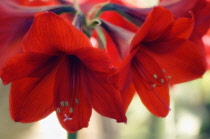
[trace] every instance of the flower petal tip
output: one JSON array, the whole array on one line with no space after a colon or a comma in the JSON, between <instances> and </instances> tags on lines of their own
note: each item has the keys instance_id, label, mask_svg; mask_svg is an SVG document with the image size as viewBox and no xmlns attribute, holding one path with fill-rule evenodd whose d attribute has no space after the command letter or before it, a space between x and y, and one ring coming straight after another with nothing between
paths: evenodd
<instances>
[{"instance_id":1,"label":"flower petal tip","mask_svg":"<svg viewBox=\"0 0 210 139\"><path fill-rule=\"evenodd\" d=\"M169 113L170 110L166 111L168 112L157 114L159 115L154 115L161 118L165 118Z\"/></svg>"},{"instance_id":2,"label":"flower petal tip","mask_svg":"<svg viewBox=\"0 0 210 139\"><path fill-rule=\"evenodd\" d=\"M117 123L123 123L127 124L127 120L126 116L125 116L121 118L116 120Z\"/></svg>"}]
</instances>

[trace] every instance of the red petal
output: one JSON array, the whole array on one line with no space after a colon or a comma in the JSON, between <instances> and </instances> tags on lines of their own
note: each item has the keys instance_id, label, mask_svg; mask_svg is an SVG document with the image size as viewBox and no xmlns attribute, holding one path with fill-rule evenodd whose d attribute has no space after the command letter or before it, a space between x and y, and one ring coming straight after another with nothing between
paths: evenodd
<instances>
[{"instance_id":1,"label":"red petal","mask_svg":"<svg viewBox=\"0 0 210 139\"><path fill-rule=\"evenodd\" d=\"M42 6L49 5L53 5L60 4L55 0L43 0L45 1L41 0L36 0L32 1L28 0L22 0L20 3L20 0L14 0L16 1L22 5L29 6Z\"/></svg>"},{"instance_id":2,"label":"red petal","mask_svg":"<svg viewBox=\"0 0 210 139\"><path fill-rule=\"evenodd\" d=\"M82 63L90 69L96 71L102 72L106 72L110 70L112 67L110 58L109 58L105 52L99 49L91 47L84 47L86 48L82 48L76 49L69 54L71 54L77 56L82 62Z\"/></svg>"},{"instance_id":3,"label":"red petal","mask_svg":"<svg viewBox=\"0 0 210 139\"><path fill-rule=\"evenodd\" d=\"M121 95L124 108L124 109L126 112L134 96L136 90L135 89L133 83L128 87L126 88L121 91Z\"/></svg>"},{"instance_id":4,"label":"red petal","mask_svg":"<svg viewBox=\"0 0 210 139\"><path fill-rule=\"evenodd\" d=\"M89 86L89 92L91 96L91 99L93 107L98 113L104 116L118 120L116 121L119 122L126 122L127 120L125 116L125 114L122 103L121 98L120 92L117 91L112 85L113 84L108 83L107 78L108 77L103 74L94 72L95 71L89 71L88 70L86 80L87 78L87 86Z\"/></svg>"},{"instance_id":5,"label":"red petal","mask_svg":"<svg viewBox=\"0 0 210 139\"><path fill-rule=\"evenodd\" d=\"M54 109L53 105L54 97L54 92L53 94L54 88L54 82L56 70L56 68L52 67L50 67L50 71L48 66L44 67L44 69L47 69L48 73L47 71L43 76L39 77L28 77L17 80L12 83L12 85L10 95L10 112L11 116L14 121L26 123L30 122L34 122L44 118L50 114Z\"/></svg>"},{"instance_id":6,"label":"red petal","mask_svg":"<svg viewBox=\"0 0 210 139\"><path fill-rule=\"evenodd\" d=\"M162 37L162 39L166 40L175 39L173 38L187 39L189 38L191 34L193 29L194 21L193 19L185 18L180 18L176 20L175 20L172 25L171 28L169 28L167 32L162 34L165 34Z\"/></svg>"},{"instance_id":7,"label":"red petal","mask_svg":"<svg viewBox=\"0 0 210 139\"><path fill-rule=\"evenodd\" d=\"M137 32L133 39L131 43L131 46L132 48L136 46L143 40L144 40L144 42L155 40L162 35L165 30L172 24L174 20L173 16L170 12L170 11L162 7L155 7L149 14L145 22L144 23Z\"/></svg>"},{"instance_id":8,"label":"red petal","mask_svg":"<svg viewBox=\"0 0 210 139\"><path fill-rule=\"evenodd\" d=\"M21 44L23 36L25 35L29 28L31 21L32 23L34 11L33 12L25 9L20 9L24 7L21 7L16 5L10 1L3 0L1 1L0 2L0 35L0 68L3 66L6 61L7 60L14 55L21 52Z\"/></svg>"},{"instance_id":9,"label":"red petal","mask_svg":"<svg viewBox=\"0 0 210 139\"><path fill-rule=\"evenodd\" d=\"M113 85L108 82L108 77L111 70L110 60L104 52L100 50L94 48L90 48L86 47L88 48L81 48L74 51L71 53L73 54L79 58L84 65L86 69L86 71L84 71L86 75L84 79L86 82L86 87L88 90L93 108L99 113L104 116L112 118L117 119L118 122L125 122L126 120L125 113L122 106L120 95L120 93L111 86Z\"/></svg>"},{"instance_id":10,"label":"red petal","mask_svg":"<svg viewBox=\"0 0 210 139\"><path fill-rule=\"evenodd\" d=\"M173 51L179 47L184 43L185 43L186 39L188 39L192 31L193 27L193 20L191 19L185 18L181 18L173 22L169 28L156 40L150 42L144 43L143 42L145 48L151 50L149 51L153 51L155 53L168 53L172 51Z\"/></svg>"},{"instance_id":11,"label":"red petal","mask_svg":"<svg viewBox=\"0 0 210 139\"><path fill-rule=\"evenodd\" d=\"M114 43L110 37L107 33L105 33L107 46L106 45L107 51L107 53L111 59L111 61L113 65L118 67L120 65L121 61L118 51Z\"/></svg>"},{"instance_id":12,"label":"red petal","mask_svg":"<svg viewBox=\"0 0 210 139\"><path fill-rule=\"evenodd\" d=\"M15 80L25 77L38 70L43 71L40 68L47 64L51 64L55 63L55 57L50 56L41 54L31 53L20 53L22 54L17 54L17 55L8 60L4 68L2 68L1 75L0 75L5 85Z\"/></svg>"},{"instance_id":13,"label":"red petal","mask_svg":"<svg viewBox=\"0 0 210 139\"><path fill-rule=\"evenodd\" d=\"M86 47L90 47L91 45L89 40L84 33L83 33L78 30L72 25L64 21L64 19L51 12L43 12L36 15L33 23L29 31L26 35L23 42L23 49L26 51L34 52L51 54L58 53L58 51L65 52L70 52L75 49L77 48Z\"/></svg>"},{"instance_id":14,"label":"red petal","mask_svg":"<svg viewBox=\"0 0 210 139\"><path fill-rule=\"evenodd\" d=\"M138 27L133 24L132 23L128 21L124 18L118 13L111 11L106 11L105 13L104 11L100 17L105 20L117 26L121 27L130 31L136 32L138 28ZM116 18L113 18L114 17Z\"/></svg>"},{"instance_id":15,"label":"red petal","mask_svg":"<svg viewBox=\"0 0 210 139\"><path fill-rule=\"evenodd\" d=\"M2 68L8 59L17 54L21 52L20 41L19 39L17 43L11 43L7 46L5 47L4 43L3 41L2 43L0 39L0 46L1 46L0 51L0 69Z\"/></svg>"},{"instance_id":16,"label":"red petal","mask_svg":"<svg viewBox=\"0 0 210 139\"><path fill-rule=\"evenodd\" d=\"M146 50L158 63L163 69L165 69L168 76L172 76L172 78L169 83L172 84L180 83L192 80L198 78L202 76L206 69L206 65L204 48L202 47L197 46L188 41L186 41L186 42L179 46L176 50L169 53L161 54L155 53L149 52L151 51Z\"/></svg>"},{"instance_id":17,"label":"red petal","mask_svg":"<svg viewBox=\"0 0 210 139\"><path fill-rule=\"evenodd\" d=\"M128 55L130 46L130 43L132 39L135 34L135 33L129 31L114 25L107 22L103 20L101 20L102 24L101 25L108 34L109 35L107 35L106 34L106 40L107 38L110 39L107 36L110 36L112 40L108 40L111 41L113 41L114 45L117 49L118 50L118 54L117 53L114 55L118 55L119 53L121 59L123 59ZM106 50L110 50L110 49L108 44L107 43L107 47L108 49ZM107 42L109 43L111 42Z\"/></svg>"},{"instance_id":18,"label":"red petal","mask_svg":"<svg viewBox=\"0 0 210 139\"><path fill-rule=\"evenodd\" d=\"M166 40L166 41L163 40L159 41L159 40L147 43L142 43L144 48L154 53L162 54L169 53L175 50L182 45L183 45L183 42L184 44L186 40L174 38L175 39L170 40Z\"/></svg>"},{"instance_id":19,"label":"red petal","mask_svg":"<svg viewBox=\"0 0 210 139\"><path fill-rule=\"evenodd\" d=\"M164 74L159 66L154 59L153 59L148 55L144 53L139 50L136 54L132 61L133 80L134 82L135 87L143 103L147 108L150 112L159 117L164 117L168 114L169 110L169 90L167 81Z\"/></svg>"},{"instance_id":20,"label":"red petal","mask_svg":"<svg viewBox=\"0 0 210 139\"><path fill-rule=\"evenodd\" d=\"M72 133L80 129L88 126L88 123L90 119L92 107L89 99L90 95L86 88L87 86L85 80L86 77L87 79L85 68L77 57L73 56L66 56L64 60L60 65L56 76L55 89L55 109L57 109L57 114L59 121L64 128L69 132ZM66 102L68 102L68 106L61 106L66 104Z\"/></svg>"}]
</instances>

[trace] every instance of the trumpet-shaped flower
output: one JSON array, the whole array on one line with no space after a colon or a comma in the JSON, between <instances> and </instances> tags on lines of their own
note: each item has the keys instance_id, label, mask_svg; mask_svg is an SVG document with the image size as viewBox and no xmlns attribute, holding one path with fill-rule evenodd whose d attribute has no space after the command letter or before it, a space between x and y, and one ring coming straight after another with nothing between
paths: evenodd
<instances>
[{"instance_id":1,"label":"trumpet-shaped flower","mask_svg":"<svg viewBox=\"0 0 210 139\"><path fill-rule=\"evenodd\" d=\"M87 127L91 114L92 108L102 115L108 117L116 119L119 122L126 122L125 114L122 105L119 91L114 88L108 79L113 69L110 61L106 54L101 50L92 47L88 38L81 32L71 25L67 24L62 18L50 12L45 12L36 15L33 23L23 42L23 52L11 58L2 70L1 77L5 85L6 83L12 82L10 97L10 111L12 120L25 123L37 121L45 117L55 110L58 118L63 127L69 132L74 132L84 127Z\"/></svg>"},{"instance_id":2,"label":"trumpet-shaped flower","mask_svg":"<svg viewBox=\"0 0 210 139\"><path fill-rule=\"evenodd\" d=\"M201 77L204 72L205 72L206 66L205 60L202 54L198 51L199 49L192 43L188 39L193 28L193 19L185 18L180 18L174 21L174 18L170 11L162 7L155 7L149 14L145 22L140 28L134 37L131 43L130 50L130 54L126 57L121 66L119 70L119 74L121 78L119 84L125 88L130 84L128 81L133 81L135 88L143 103L147 108L150 112L159 117L164 117L168 114L169 110L169 90L168 85L170 84L179 83L195 79ZM123 97L126 99L123 101L131 100L131 97Z\"/></svg>"}]
</instances>

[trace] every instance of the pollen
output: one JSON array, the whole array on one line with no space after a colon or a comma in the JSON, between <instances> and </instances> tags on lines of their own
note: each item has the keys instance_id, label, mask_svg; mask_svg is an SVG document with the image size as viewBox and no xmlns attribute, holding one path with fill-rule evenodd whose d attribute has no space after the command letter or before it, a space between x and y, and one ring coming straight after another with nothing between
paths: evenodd
<instances>
[{"instance_id":1,"label":"pollen","mask_svg":"<svg viewBox=\"0 0 210 139\"><path fill-rule=\"evenodd\" d=\"M162 69L162 73L165 74L166 74L166 70L164 69Z\"/></svg>"},{"instance_id":2,"label":"pollen","mask_svg":"<svg viewBox=\"0 0 210 139\"><path fill-rule=\"evenodd\" d=\"M63 101L60 102L61 106L65 107L63 106L65 106L65 102Z\"/></svg>"},{"instance_id":3,"label":"pollen","mask_svg":"<svg viewBox=\"0 0 210 139\"><path fill-rule=\"evenodd\" d=\"M155 88L156 86L156 84L154 84L153 83L152 88Z\"/></svg>"},{"instance_id":4,"label":"pollen","mask_svg":"<svg viewBox=\"0 0 210 139\"><path fill-rule=\"evenodd\" d=\"M159 77L155 74L153 74L154 79L157 79Z\"/></svg>"},{"instance_id":5,"label":"pollen","mask_svg":"<svg viewBox=\"0 0 210 139\"><path fill-rule=\"evenodd\" d=\"M165 83L164 79L161 79L160 81L163 85Z\"/></svg>"},{"instance_id":6,"label":"pollen","mask_svg":"<svg viewBox=\"0 0 210 139\"><path fill-rule=\"evenodd\" d=\"M57 112L60 113L61 112L59 107L58 109L57 107Z\"/></svg>"},{"instance_id":7,"label":"pollen","mask_svg":"<svg viewBox=\"0 0 210 139\"><path fill-rule=\"evenodd\" d=\"M79 100L76 98L75 100L76 104L79 104Z\"/></svg>"},{"instance_id":8,"label":"pollen","mask_svg":"<svg viewBox=\"0 0 210 139\"><path fill-rule=\"evenodd\" d=\"M69 110L70 113L73 113L73 109L72 106Z\"/></svg>"},{"instance_id":9,"label":"pollen","mask_svg":"<svg viewBox=\"0 0 210 139\"><path fill-rule=\"evenodd\" d=\"M171 79L173 77L171 76L167 76L168 79Z\"/></svg>"}]
</instances>

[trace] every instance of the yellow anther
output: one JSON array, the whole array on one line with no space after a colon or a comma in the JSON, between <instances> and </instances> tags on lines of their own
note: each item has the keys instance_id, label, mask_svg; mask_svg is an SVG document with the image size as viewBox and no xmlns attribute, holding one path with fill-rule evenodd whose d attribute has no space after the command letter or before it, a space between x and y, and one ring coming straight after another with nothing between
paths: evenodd
<instances>
[{"instance_id":1,"label":"yellow anther","mask_svg":"<svg viewBox=\"0 0 210 139\"><path fill-rule=\"evenodd\" d=\"M161 79L160 81L163 85L165 83L164 79Z\"/></svg>"},{"instance_id":2,"label":"yellow anther","mask_svg":"<svg viewBox=\"0 0 210 139\"><path fill-rule=\"evenodd\" d=\"M156 84L154 84L153 83L152 88L155 88L156 86Z\"/></svg>"},{"instance_id":3,"label":"yellow anther","mask_svg":"<svg viewBox=\"0 0 210 139\"><path fill-rule=\"evenodd\" d=\"M60 102L61 106L65 106L65 102L63 101Z\"/></svg>"},{"instance_id":4,"label":"yellow anther","mask_svg":"<svg viewBox=\"0 0 210 139\"><path fill-rule=\"evenodd\" d=\"M69 110L70 113L73 113L73 109L72 106Z\"/></svg>"},{"instance_id":5,"label":"yellow anther","mask_svg":"<svg viewBox=\"0 0 210 139\"><path fill-rule=\"evenodd\" d=\"M57 112L60 113L61 112L59 107L58 109L57 107Z\"/></svg>"},{"instance_id":6,"label":"yellow anther","mask_svg":"<svg viewBox=\"0 0 210 139\"><path fill-rule=\"evenodd\" d=\"M166 70L164 69L162 69L162 73L165 74L166 72Z\"/></svg>"},{"instance_id":7,"label":"yellow anther","mask_svg":"<svg viewBox=\"0 0 210 139\"><path fill-rule=\"evenodd\" d=\"M155 74L153 74L154 79L157 79L159 77Z\"/></svg>"}]
</instances>

